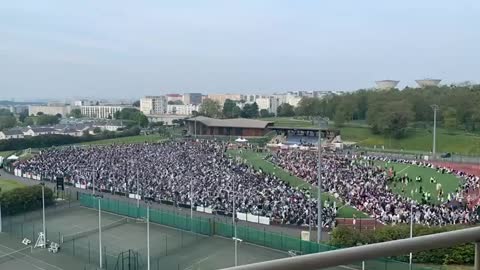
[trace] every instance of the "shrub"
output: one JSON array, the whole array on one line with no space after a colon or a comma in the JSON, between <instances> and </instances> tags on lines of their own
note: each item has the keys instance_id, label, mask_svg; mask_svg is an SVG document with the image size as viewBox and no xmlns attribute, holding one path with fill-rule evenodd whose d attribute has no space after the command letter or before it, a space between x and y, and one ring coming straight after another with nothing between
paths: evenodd
<instances>
[{"instance_id":1,"label":"shrub","mask_svg":"<svg viewBox=\"0 0 480 270\"><path fill-rule=\"evenodd\" d=\"M409 225L398 225L394 226L386 226L379 228L375 231L364 231L360 232L351 228L345 227L339 227L334 229L331 236L330 244L339 247L350 247L355 246L359 243L365 244L382 242L401 239L409 238L410 234ZM448 248L444 248L431 250L415 253L412 260L416 263L439 264L474 264L474 245L470 243ZM414 227L414 236L418 236L445 232L464 228L464 226L459 225L440 227L430 227L418 225ZM408 255L393 257L392 259L408 262Z\"/></svg>"},{"instance_id":2,"label":"shrub","mask_svg":"<svg viewBox=\"0 0 480 270\"><path fill-rule=\"evenodd\" d=\"M42 188L39 184L34 186L30 186L22 187L3 192L0 195L0 199L2 210L8 215L13 215L42 208ZM49 188L45 186L45 206L53 204L53 191Z\"/></svg>"}]
</instances>

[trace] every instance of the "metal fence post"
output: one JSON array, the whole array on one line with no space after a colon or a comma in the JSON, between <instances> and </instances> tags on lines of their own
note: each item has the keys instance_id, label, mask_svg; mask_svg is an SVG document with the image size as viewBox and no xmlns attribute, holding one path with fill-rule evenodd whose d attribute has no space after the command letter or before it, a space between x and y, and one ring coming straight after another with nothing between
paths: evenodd
<instances>
[{"instance_id":1,"label":"metal fence post","mask_svg":"<svg viewBox=\"0 0 480 270\"><path fill-rule=\"evenodd\" d=\"M480 242L476 242L475 245L475 255L474 266L474 270L480 270Z\"/></svg>"}]
</instances>

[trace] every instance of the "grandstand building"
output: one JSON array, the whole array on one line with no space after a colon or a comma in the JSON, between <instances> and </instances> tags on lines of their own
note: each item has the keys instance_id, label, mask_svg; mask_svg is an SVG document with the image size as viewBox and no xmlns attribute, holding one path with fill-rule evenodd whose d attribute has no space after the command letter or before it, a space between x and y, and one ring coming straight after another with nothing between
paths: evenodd
<instances>
[{"instance_id":1,"label":"grandstand building","mask_svg":"<svg viewBox=\"0 0 480 270\"><path fill-rule=\"evenodd\" d=\"M270 131L270 127L273 127L273 122L240 118L232 119L217 119L200 116L185 119L188 133L193 135L236 136L248 137L263 136Z\"/></svg>"}]
</instances>

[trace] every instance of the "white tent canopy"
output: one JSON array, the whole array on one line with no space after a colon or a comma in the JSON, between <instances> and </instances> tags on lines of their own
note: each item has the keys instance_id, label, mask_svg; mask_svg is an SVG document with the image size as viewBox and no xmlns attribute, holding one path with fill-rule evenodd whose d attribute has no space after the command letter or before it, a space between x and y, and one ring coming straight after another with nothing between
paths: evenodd
<instances>
[{"instance_id":1,"label":"white tent canopy","mask_svg":"<svg viewBox=\"0 0 480 270\"><path fill-rule=\"evenodd\" d=\"M242 137L238 138L234 141L239 142L247 142L248 140L244 138L240 138Z\"/></svg>"},{"instance_id":2,"label":"white tent canopy","mask_svg":"<svg viewBox=\"0 0 480 270\"><path fill-rule=\"evenodd\" d=\"M15 155L12 155L8 157L7 160L18 160L19 158L19 157Z\"/></svg>"}]
</instances>

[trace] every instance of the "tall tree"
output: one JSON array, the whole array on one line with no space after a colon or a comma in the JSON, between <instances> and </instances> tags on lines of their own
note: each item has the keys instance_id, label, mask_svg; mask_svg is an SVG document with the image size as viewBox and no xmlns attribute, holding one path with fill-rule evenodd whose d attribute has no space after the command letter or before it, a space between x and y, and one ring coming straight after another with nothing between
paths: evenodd
<instances>
[{"instance_id":1,"label":"tall tree","mask_svg":"<svg viewBox=\"0 0 480 270\"><path fill-rule=\"evenodd\" d=\"M258 104L255 102L251 104L245 104L241 112L241 117L246 118L257 118L259 114Z\"/></svg>"},{"instance_id":2,"label":"tall tree","mask_svg":"<svg viewBox=\"0 0 480 270\"><path fill-rule=\"evenodd\" d=\"M76 118L80 118L82 117L81 110L78 108L74 108L76 109L72 109L70 113L70 116Z\"/></svg>"},{"instance_id":3,"label":"tall tree","mask_svg":"<svg viewBox=\"0 0 480 270\"><path fill-rule=\"evenodd\" d=\"M207 99L203 101L203 102L200 106L199 114L209 117L216 118L220 116L221 115L220 106L218 102L210 99Z\"/></svg>"},{"instance_id":4,"label":"tall tree","mask_svg":"<svg viewBox=\"0 0 480 270\"><path fill-rule=\"evenodd\" d=\"M454 108L450 107L449 107L442 113L443 119L444 127L448 129L455 129L457 126L457 112Z\"/></svg>"},{"instance_id":5,"label":"tall tree","mask_svg":"<svg viewBox=\"0 0 480 270\"><path fill-rule=\"evenodd\" d=\"M226 99L222 110L223 116L226 118L236 118L240 116L241 111L240 107L237 106L235 101L228 99Z\"/></svg>"},{"instance_id":6,"label":"tall tree","mask_svg":"<svg viewBox=\"0 0 480 270\"><path fill-rule=\"evenodd\" d=\"M295 115L294 108L293 106L287 103L282 103L277 109L277 116L282 117L290 117Z\"/></svg>"}]
</instances>

